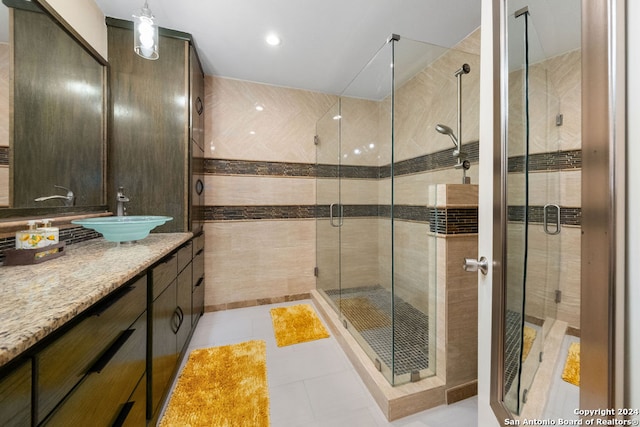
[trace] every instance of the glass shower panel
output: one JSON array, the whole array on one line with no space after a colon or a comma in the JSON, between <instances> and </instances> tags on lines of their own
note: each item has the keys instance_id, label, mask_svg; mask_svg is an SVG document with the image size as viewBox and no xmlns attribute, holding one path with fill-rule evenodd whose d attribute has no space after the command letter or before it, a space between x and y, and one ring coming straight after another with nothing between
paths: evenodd
<instances>
[{"instance_id":1,"label":"glass shower panel","mask_svg":"<svg viewBox=\"0 0 640 427\"><path fill-rule=\"evenodd\" d=\"M338 100L316 123L316 134L315 138L316 150L316 219L316 256L317 260L316 285L317 289L336 310L339 306L340 284L340 205L340 104Z\"/></svg>"},{"instance_id":2,"label":"glass shower panel","mask_svg":"<svg viewBox=\"0 0 640 427\"><path fill-rule=\"evenodd\" d=\"M345 214L341 244L341 274L342 290L340 304L340 317L347 329L369 356L376 368L393 384L393 339L392 276L389 269L393 256L389 211L391 201L390 190L380 185L380 173L389 162L392 144L391 125L393 112L391 108L393 48L392 43L386 43L360 72L341 95L341 196Z\"/></svg>"}]
</instances>

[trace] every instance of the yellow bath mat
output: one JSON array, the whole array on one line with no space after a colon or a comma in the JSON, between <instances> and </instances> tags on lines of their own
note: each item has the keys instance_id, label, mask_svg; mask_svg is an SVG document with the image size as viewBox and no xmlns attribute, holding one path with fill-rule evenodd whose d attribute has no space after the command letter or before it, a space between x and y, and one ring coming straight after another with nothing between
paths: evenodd
<instances>
[{"instance_id":1,"label":"yellow bath mat","mask_svg":"<svg viewBox=\"0 0 640 427\"><path fill-rule=\"evenodd\" d=\"M536 330L528 326L524 326L523 335L523 348L522 361L525 361L530 351L535 340L537 334Z\"/></svg>"},{"instance_id":2,"label":"yellow bath mat","mask_svg":"<svg viewBox=\"0 0 640 427\"><path fill-rule=\"evenodd\" d=\"M190 354L187 362L181 373L164 415L159 425L161 427L250 426L269 427L269 401L266 365L266 342L255 340L238 344L194 350Z\"/></svg>"},{"instance_id":3,"label":"yellow bath mat","mask_svg":"<svg viewBox=\"0 0 640 427\"><path fill-rule=\"evenodd\" d=\"M565 381L578 386L580 385L580 342L575 342L570 345L567 356L564 369L562 375L562 379Z\"/></svg>"},{"instance_id":4,"label":"yellow bath mat","mask_svg":"<svg viewBox=\"0 0 640 427\"><path fill-rule=\"evenodd\" d=\"M299 304L297 305L274 308L270 310L277 345L280 347L329 337L329 334L310 304Z\"/></svg>"},{"instance_id":5,"label":"yellow bath mat","mask_svg":"<svg viewBox=\"0 0 640 427\"><path fill-rule=\"evenodd\" d=\"M355 297L351 298L341 299L340 304L340 308L345 317L350 321L357 331L364 331L389 326L391 323L390 316L371 304L367 298Z\"/></svg>"}]
</instances>

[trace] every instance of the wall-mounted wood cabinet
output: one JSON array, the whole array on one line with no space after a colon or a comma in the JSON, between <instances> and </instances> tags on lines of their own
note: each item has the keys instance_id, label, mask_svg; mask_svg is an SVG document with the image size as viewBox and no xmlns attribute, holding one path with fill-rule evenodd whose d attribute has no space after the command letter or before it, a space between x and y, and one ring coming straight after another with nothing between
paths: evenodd
<instances>
[{"instance_id":1,"label":"wall-mounted wood cabinet","mask_svg":"<svg viewBox=\"0 0 640 427\"><path fill-rule=\"evenodd\" d=\"M201 178L204 132L204 75L189 34L160 29L160 54L158 60L145 60L133 52L132 22L108 18L110 108L108 158L109 171L108 202L111 209L115 211L115 197L118 187L122 186L130 201L126 204L127 212L132 215L148 214L173 216L173 220L153 231L160 232L201 231L201 207L204 200L204 186Z\"/></svg>"}]
</instances>

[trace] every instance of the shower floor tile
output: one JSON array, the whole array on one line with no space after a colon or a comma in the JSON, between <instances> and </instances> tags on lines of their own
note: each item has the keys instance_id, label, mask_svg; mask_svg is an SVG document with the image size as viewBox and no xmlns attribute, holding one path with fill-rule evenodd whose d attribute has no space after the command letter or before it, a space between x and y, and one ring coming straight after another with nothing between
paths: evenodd
<instances>
[{"instance_id":1,"label":"shower floor tile","mask_svg":"<svg viewBox=\"0 0 640 427\"><path fill-rule=\"evenodd\" d=\"M200 320L189 345L189 351L198 348L231 344L254 339L266 340L267 344L267 363L271 427L353 427L357 426L376 427L390 426L403 427L470 426L477 425L477 396L451 405L436 407L393 422L387 421L334 337L285 347L277 347L271 326L270 308L305 303L314 304L309 300L245 308L205 314Z\"/></svg>"},{"instance_id":2,"label":"shower floor tile","mask_svg":"<svg viewBox=\"0 0 640 427\"><path fill-rule=\"evenodd\" d=\"M386 366L390 367L394 363L394 374L399 375L407 374L429 368L428 351L428 316L396 296L394 309L395 321L392 327L392 297L390 292L380 286L371 286L336 290L330 290L324 291L338 307L342 302L342 311L344 315ZM365 307L360 310L352 310L349 305L344 305L351 301L357 301ZM394 345L397 351L393 352Z\"/></svg>"}]
</instances>

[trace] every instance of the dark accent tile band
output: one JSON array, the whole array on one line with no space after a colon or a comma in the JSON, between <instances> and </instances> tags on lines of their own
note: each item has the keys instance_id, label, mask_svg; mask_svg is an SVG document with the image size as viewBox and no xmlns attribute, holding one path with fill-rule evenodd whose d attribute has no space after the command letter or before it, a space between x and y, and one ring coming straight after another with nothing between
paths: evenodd
<instances>
[{"instance_id":1,"label":"dark accent tile band","mask_svg":"<svg viewBox=\"0 0 640 427\"><path fill-rule=\"evenodd\" d=\"M9 164L9 147L4 146L0 146L0 165L4 166L8 166Z\"/></svg>"},{"instance_id":2,"label":"dark accent tile band","mask_svg":"<svg viewBox=\"0 0 640 427\"><path fill-rule=\"evenodd\" d=\"M81 226L60 229L59 234L59 239L69 245L86 241L96 238L101 237L102 235L93 230L87 229ZM0 238L0 262L4 261L4 251L7 249L11 249L15 248L15 237Z\"/></svg>"},{"instance_id":3,"label":"dark accent tile band","mask_svg":"<svg viewBox=\"0 0 640 427\"><path fill-rule=\"evenodd\" d=\"M563 151L543 153L533 154L529 156L529 171L549 171L562 170L581 169L582 165L582 150L570 150L568 151ZM515 156L508 159L508 172L524 172L524 164L525 156Z\"/></svg>"},{"instance_id":4,"label":"dark accent tile band","mask_svg":"<svg viewBox=\"0 0 640 427\"><path fill-rule=\"evenodd\" d=\"M205 220L211 220L216 221L221 220L225 221L230 220L256 220L279 219L307 219L316 217L316 205L263 206L205 206L204 213Z\"/></svg>"},{"instance_id":5,"label":"dark accent tile band","mask_svg":"<svg viewBox=\"0 0 640 427\"><path fill-rule=\"evenodd\" d=\"M431 232L435 232L439 234L465 234L478 232L478 213L477 208L436 208L423 206L405 205L395 205L393 209L393 217L397 219L429 223ZM277 219L301 219L330 218L330 205L300 205L296 206L205 206L205 220L216 221L260 220ZM391 218L392 207L388 205L341 205L333 205L335 218L342 214L345 218Z\"/></svg>"},{"instance_id":6,"label":"dark accent tile band","mask_svg":"<svg viewBox=\"0 0 640 427\"><path fill-rule=\"evenodd\" d=\"M204 159L204 170L206 174L223 175L246 175L269 176L298 177L316 177L315 164L257 161L233 160L215 159Z\"/></svg>"},{"instance_id":7,"label":"dark accent tile band","mask_svg":"<svg viewBox=\"0 0 640 427\"><path fill-rule=\"evenodd\" d=\"M581 208L569 207L560 207L560 224L564 225L581 226ZM528 213L528 217L530 223L538 223L542 224L544 221L544 206L529 206ZM524 206L508 206L508 220L515 222L523 222L525 209ZM547 223L556 223L557 220L555 208L548 211Z\"/></svg>"},{"instance_id":8,"label":"dark accent tile band","mask_svg":"<svg viewBox=\"0 0 640 427\"><path fill-rule=\"evenodd\" d=\"M312 177L333 178L374 179L389 178L391 174L391 165L377 166L338 165L255 161L215 159L204 159L204 170L206 174L223 175L273 176L282 177ZM394 163L394 175L398 176L452 167L457 163L452 154L453 148L434 153ZM479 157L479 142L463 144L463 150L467 155L467 159L473 162L477 162Z\"/></svg>"}]
</instances>

